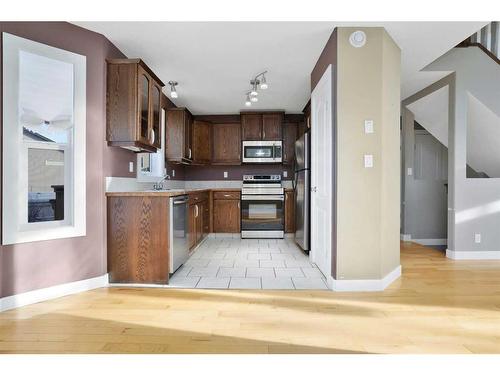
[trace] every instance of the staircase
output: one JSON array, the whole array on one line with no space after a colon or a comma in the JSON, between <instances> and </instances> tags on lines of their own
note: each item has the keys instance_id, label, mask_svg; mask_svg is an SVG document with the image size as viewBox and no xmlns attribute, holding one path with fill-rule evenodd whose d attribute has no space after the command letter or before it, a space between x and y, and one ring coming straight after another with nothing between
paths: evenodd
<instances>
[{"instance_id":1,"label":"staircase","mask_svg":"<svg viewBox=\"0 0 500 375\"><path fill-rule=\"evenodd\" d=\"M496 21L490 23L458 45L456 47L465 47L476 46L483 50L487 54L498 63L500 64L500 21Z\"/></svg>"},{"instance_id":2,"label":"staircase","mask_svg":"<svg viewBox=\"0 0 500 375\"><path fill-rule=\"evenodd\" d=\"M457 104L457 108L461 109L462 121L467 123L466 148L468 168L477 172L472 174L484 177L500 177L500 61L500 22L492 22L426 67L424 71L456 72L456 78L457 90L464 93ZM428 131L444 145L448 147L448 88L445 87L407 106L415 115L415 119Z\"/></svg>"}]
</instances>

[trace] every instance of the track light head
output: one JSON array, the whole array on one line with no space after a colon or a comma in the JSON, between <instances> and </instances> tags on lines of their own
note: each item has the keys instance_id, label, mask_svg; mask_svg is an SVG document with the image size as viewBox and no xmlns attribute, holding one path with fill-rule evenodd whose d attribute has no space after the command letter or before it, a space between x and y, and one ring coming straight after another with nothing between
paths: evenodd
<instances>
[{"instance_id":1,"label":"track light head","mask_svg":"<svg viewBox=\"0 0 500 375\"><path fill-rule=\"evenodd\" d=\"M260 82L256 79L255 79L251 81L250 82L251 86L252 84L252 89L250 93L250 96L257 96L258 94L257 87L259 83Z\"/></svg>"},{"instance_id":2,"label":"track light head","mask_svg":"<svg viewBox=\"0 0 500 375\"><path fill-rule=\"evenodd\" d=\"M168 84L170 85L170 89L171 93L170 94L171 98L178 98L178 94L176 90L176 86L178 85L178 82L174 81L169 81Z\"/></svg>"},{"instance_id":3,"label":"track light head","mask_svg":"<svg viewBox=\"0 0 500 375\"><path fill-rule=\"evenodd\" d=\"M263 72L262 77L260 81L260 87L262 90L266 90L268 87L264 73Z\"/></svg>"}]
</instances>

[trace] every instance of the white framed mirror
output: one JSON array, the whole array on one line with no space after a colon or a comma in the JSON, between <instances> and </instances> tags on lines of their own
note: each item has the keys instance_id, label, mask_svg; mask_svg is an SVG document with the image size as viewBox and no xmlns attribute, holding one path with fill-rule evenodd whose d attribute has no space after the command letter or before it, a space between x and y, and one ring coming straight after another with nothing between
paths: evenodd
<instances>
[{"instance_id":1,"label":"white framed mirror","mask_svg":"<svg viewBox=\"0 0 500 375\"><path fill-rule=\"evenodd\" d=\"M85 175L86 141L86 57L9 34L3 32L3 149L3 195L2 244L11 244L86 235L86 180Z\"/></svg>"}]
</instances>

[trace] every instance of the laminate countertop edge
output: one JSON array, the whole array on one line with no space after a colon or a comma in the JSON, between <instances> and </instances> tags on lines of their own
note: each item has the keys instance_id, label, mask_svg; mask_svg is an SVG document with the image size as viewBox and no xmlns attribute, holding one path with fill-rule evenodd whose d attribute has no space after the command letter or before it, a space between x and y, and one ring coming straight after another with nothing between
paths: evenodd
<instances>
[{"instance_id":1,"label":"laminate countertop edge","mask_svg":"<svg viewBox=\"0 0 500 375\"><path fill-rule=\"evenodd\" d=\"M186 195L196 193L208 192L213 191L235 192L239 192L242 190L239 188L211 188L209 189L177 189L158 191L138 191L116 192L106 192L106 197L121 196L149 196L172 197L182 195Z\"/></svg>"}]
</instances>

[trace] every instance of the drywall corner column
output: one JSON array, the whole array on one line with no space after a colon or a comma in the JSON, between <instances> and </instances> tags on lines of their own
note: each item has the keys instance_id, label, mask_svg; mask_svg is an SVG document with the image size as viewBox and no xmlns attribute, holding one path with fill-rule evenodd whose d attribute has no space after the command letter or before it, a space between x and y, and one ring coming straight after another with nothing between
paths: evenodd
<instances>
[{"instance_id":1,"label":"drywall corner column","mask_svg":"<svg viewBox=\"0 0 500 375\"><path fill-rule=\"evenodd\" d=\"M372 280L381 279L400 265L399 251L400 221L400 50L383 28L338 28L337 63L337 210L337 280ZM358 49L349 43L350 34L360 29L366 33L366 44ZM374 133L365 135L364 126L365 120L374 120ZM373 155L374 164L372 168L364 168L364 155Z\"/></svg>"}]
</instances>

